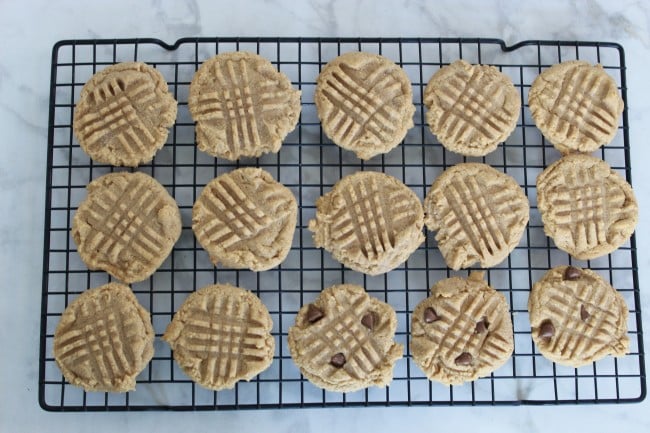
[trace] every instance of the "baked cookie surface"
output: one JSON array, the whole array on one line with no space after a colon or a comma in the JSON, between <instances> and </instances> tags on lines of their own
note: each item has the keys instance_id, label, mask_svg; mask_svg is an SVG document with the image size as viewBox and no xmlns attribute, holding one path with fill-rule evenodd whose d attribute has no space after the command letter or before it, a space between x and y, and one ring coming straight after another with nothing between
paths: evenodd
<instances>
[{"instance_id":1,"label":"baked cookie surface","mask_svg":"<svg viewBox=\"0 0 650 433\"><path fill-rule=\"evenodd\" d=\"M353 151L361 159L369 159L379 154L388 152L399 144L413 125L413 115L415 111L410 80L404 70L387 58L379 55L362 52L350 52L337 57L326 65L318 76L314 99L324 132L335 143L345 149Z\"/></svg>"},{"instance_id":2,"label":"baked cookie surface","mask_svg":"<svg viewBox=\"0 0 650 433\"><path fill-rule=\"evenodd\" d=\"M414 192L397 179L384 173L361 171L347 176L338 181L332 190L318 199L316 203L316 217L309 222L309 230L313 232L314 244L329 251L335 259L354 270L371 275L376 275L390 271L405 261L424 240L423 227L423 212L421 202Z\"/></svg>"},{"instance_id":3,"label":"baked cookie surface","mask_svg":"<svg viewBox=\"0 0 650 433\"><path fill-rule=\"evenodd\" d=\"M142 307L129 287L118 283L110 283L86 291L68 305L63 314L54 334L53 349L55 359L67 381L88 391L125 392L135 389L136 377L146 366L154 355L154 333L149 312Z\"/></svg>"},{"instance_id":4,"label":"baked cookie surface","mask_svg":"<svg viewBox=\"0 0 650 433\"><path fill-rule=\"evenodd\" d=\"M504 296L491 288L483 278L483 272L472 272L468 278L455 277L439 281L431 289L431 296L419 303L412 313L410 350L414 361L430 380L435 380L445 384L459 384L488 375L501 366L509 359L514 349L513 329L509 308Z\"/></svg>"},{"instance_id":5,"label":"baked cookie surface","mask_svg":"<svg viewBox=\"0 0 650 433\"><path fill-rule=\"evenodd\" d=\"M341 284L324 289L314 302L303 306L298 313L294 326L289 329L288 340L291 356L303 375L315 385L330 391L350 392L373 386L387 386L392 379L394 363L402 357L403 346L394 341L397 324L396 312L388 304L368 295L362 287L349 284Z\"/></svg>"},{"instance_id":6,"label":"baked cookie surface","mask_svg":"<svg viewBox=\"0 0 650 433\"><path fill-rule=\"evenodd\" d=\"M215 284L200 289L189 296L182 305L167 328L162 338L170 344L176 361L183 371L194 381L206 388L217 390L233 388L239 380L249 380L268 368L272 364L275 347L275 341L271 333L273 325L270 314L259 298L249 291L226 284Z\"/></svg>"},{"instance_id":7,"label":"baked cookie surface","mask_svg":"<svg viewBox=\"0 0 650 433\"><path fill-rule=\"evenodd\" d=\"M227 267L238 269L246 268L256 271L262 271L275 267L285 259L290 250L296 226L298 208L296 200L291 190L273 179L270 173L258 168L240 168L219 176L208 183L193 206L192 227L199 242L206 250L215 266L220 263Z\"/></svg>"},{"instance_id":8,"label":"baked cookie surface","mask_svg":"<svg viewBox=\"0 0 650 433\"><path fill-rule=\"evenodd\" d=\"M427 108L426 119L432 132L446 149L467 156L483 156L495 150L500 142L505 141L515 128L521 111L520 95L509 77L501 72L496 67L485 65L472 65L462 60L458 60L449 65L444 66L433 75L427 85L424 95L424 102Z\"/></svg>"},{"instance_id":9,"label":"baked cookie surface","mask_svg":"<svg viewBox=\"0 0 650 433\"><path fill-rule=\"evenodd\" d=\"M75 107L73 122L73 130L83 150L96 162L120 166L129 166L134 167L152 160L155 153L165 144L169 130L174 124L177 113L177 102L169 91L168 86L162 74L149 65L139 62L127 62L109 66L93 75L81 90L79 100Z\"/></svg>"},{"instance_id":10,"label":"baked cookie surface","mask_svg":"<svg viewBox=\"0 0 650 433\"><path fill-rule=\"evenodd\" d=\"M179 209L175 201L161 184L149 175L138 172L133 173L121 172L107 174L92 181L87 187L88 194L75 213L72 224L71 233L81 259L91 269L101 269L123 282L130 283L144 280L156 271L171 251L181 232L182 223Z\"/></svg>"},{"instance_id":11,"label":"baked cookie surface","mask_svg":"<svg viewBox=\"0 0 650 433\"><path fill-rule=\"evenodd\" d=\"M529 93L529 106L536 125L545 137L549 139L558 150L564 154L575 152L589 153L612 141L617 131L621 114L624 108L624 102L613 78L607 74L601 65L592 65L583 61L567 61L553 66L545 70L534 80Z\"/></svg>"},{"instance_id":12,"label":"baked cookie surface","mask_svg":"<svg viewBox=\"0 0 650 433\"><path fill-rule=\"evenodd\" d=\"M264 153L278 152L286 135L295 128L301 112L300 91L293 89L292 84L288 77L276 69L268 60L256 54L240 51L219 54L205 61L194 75L190 87L188 99L188 107L195 122L197 145L199 149L213 156L230 160L236 160L242 157L258 157Z\"/></svg>"},{"instance_id":13,"label":"baked cookie surface","mask_svg":"<svg viewBox=\"0 0 650 433\"><path fill-rule=\"evenodd\" d=\"M493 266L503 261L518 244L524 232L529 219L529 204L526 195L515 179L485 164L477 163L461 163L447 169L435 180L424 201L425 223L428 229L437 232L435 236L440 251L449 267L455 270L468 267L478 262L484 268Z\"/></svg>"},{"instance_id":14,"label":"baked cookie surface","mask_svg":"<svg viewBox=\"0 0 650 433\"><path fill-rule=\"evenodd\" d=\"M543 221L545 234L552 238L558 248L581 260L592 259L613 252L627 241L634 232L638 219L638 205L631 186L603 160L588 155L572 154L563 157L546 168L537 178L537 204Z\"/></svg>"},{"instance_id":15,"label":"baked cookie surface","mask_svg":"<svg viewBox=\"0 0 650 433\"><path fill-rule=\"evenodd\" d=\"M629 339L627 335L628 308L623 298L614 288L595 272L570 266L561 266L549 270L532 288L528 304L532 337L538 349L544 357L563 365L578 367L591 363L608 355L622 356L629 351Z\"/></svg>"}]
</instances>

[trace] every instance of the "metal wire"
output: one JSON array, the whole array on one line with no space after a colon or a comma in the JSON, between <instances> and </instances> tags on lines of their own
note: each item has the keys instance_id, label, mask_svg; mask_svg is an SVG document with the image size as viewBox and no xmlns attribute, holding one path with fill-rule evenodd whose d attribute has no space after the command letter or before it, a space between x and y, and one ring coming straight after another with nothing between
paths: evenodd
<instances>
[{"instance_id":1,"label":"metal wire","mask_svg":"<svg viewBox=\"0 0 650 433\"><path fill-rule=\"evenodd\" d=\"M613 43L593 42L527 41L510 46L497 39L366 38L344 39L298 38L187 38L170 45L156 39L95 40L62 41L53 46L46 191L39 383L39 405L49 411L193 410L394 405L493 405L637 402L645 398L646 390L635 238L609 256L588 262L577 261L555 248L544 232L536 205L535 179L541 170L560 156L535 128L526 103L531 82L543 68L563 60L578 59L601 63L619 84L625 102L627 93L623 47ZM490 376L462 386L446 387L429 381L411 361L408 343L411 310L426 296L431 283L451 275L467 275L467 271L451 272L441 258L432 233L403 266L380 277L369 277L344 268L321 249L315 248L306 225L315 212L314 201L343 176L358 170L378 170L398 177L423 198L434 178L446 168L461 161L483 161L516 178L531 201L531 221L520 244L504 263L487 271L488 282L509 299L515 335L515 351L510 361ZM65 382L52 356L53 332L64 309L81 291L111 281L107 273L86 270L69 235L71 219L91 179L119 169L92 162L80 148L71 131L73 110L82 85L97 71L112 63L135 60L146 62L160 70L179 104L179 116L166 145L150 163L137 168L156 177L178 201L184 223L182 236L168 259L149 280L131 286L140 302L151 312L156 338L154 359L137 379L137 391L124 394L88 393ZM280 153L231 163L196 151L193 123L186 106L189 83L201 63L216 53L237 50L253 51L267 58L302 91L303 110L297 129L288 136ZM324 287L343 282L362 284L370 294L390 303L398 312L397 340L405 345L405 358L397 362L391 386L344 394L322 391L303 379L290 357L285 338L300 306L314 299ZM159 337L186 296L200 287L215 282L228 282L254 291L268 307L273 318L277 352L272 366L250 382L239 383L233 390L213 392L194 385L175 364L168 347ZM299 202L299 222L289 258L276 269L261 273L214 268L192 234L190 222L193 202L209 179L239 166L262 166L293 191ZM401 146L389 153L364 162L329 142L319 125L313 100L316 77L323 66L340 53L353 50L376 52L388 57L403 67L411 79L416 107L415 124ZM550 267L570 263L598 271L622 293L630 308L629 333L632 353L620 359L608 358L579 369L557 366L537 353L531 338L526 304L530 287ZM429 77L440 67L459 58L496 66L510 77L521 94L521 116L515 132L499 149L483 158L467 158L445 151L428 130L422 96ZM600 156L631 181L627 108L615 140L600 151Z\"/></svg>"}]
</instances>

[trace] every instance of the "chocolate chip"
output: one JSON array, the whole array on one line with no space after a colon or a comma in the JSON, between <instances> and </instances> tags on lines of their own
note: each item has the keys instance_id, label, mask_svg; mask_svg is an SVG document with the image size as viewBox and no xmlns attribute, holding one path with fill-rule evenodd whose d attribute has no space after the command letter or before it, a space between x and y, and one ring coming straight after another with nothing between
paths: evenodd
<instances>
[{"instance_id":1,"label":"chocolate chip","mask_svg":"<svg viewBox=\"0 0 650 433\"><path fill-rule=\"evenodd\" d=\"M374 330L375 326L375 325L378 321L378 318L376 313L372 312L368 312L362 317L361 322L365 327L371 330Z\"/></svg>"},{"instance_id":2,"label":"chocolate chip","mask_svg":"<svg viewBox=\"0 0 650 433\"><path fill-rule=\"evenodd\" d=\"M338 353L331 357L330 364L336 368L340 368L344 366L346 362L346 359L343 353Z\"/></svg>"},{"instance_id":3,"label":"chocolate chip","mask_svg":"<svg viewBox=\"0 0 650 433\"><path fill-rule=\"evenodd\" d=\"M580 312L580 314L581 320L586 321L590 316L589 312L586 309L584 305L581 305Z\"/></svg>"},{"instance_id":4,"label":"chocolate chip","mask_svg":"<svg viewBox=\"0 0 650 433\"><path fill-rule=\"evenodd\" d=\"M540 338L549 339L554 336L555 330L555 329L553 325L550 320L546 320L540 325L539 332L538 334Z\"/></svg>"},{"instance_id":5,"label":"chocolate chip","mask_svg":"<svg viewBox=\"0 0 650 433\"><path fill-rule=\"evenodd\" d=\"M431 323L441 319L440 318L437 314L433 308L429 307L424 310L423 318L425 323Z\"/></svg>"},{"instance_id":6,"label":"chocolate chip","mask_svg":"<svg viewBox=\"0 0 650 433\"><path fill-rule=\"evenodd\" d=\"M581 270L577 268L572 266L568 266L565 271L564 274L564 280L575 280L580 278L581 276Z\"/></svg>"},{"instance_id":7,"label":"chocolate chip","mask_svg":"<svg viewBox=\"0 0 650 433\"><path fill-rule=\"evenodd\" d=\"M460 366L464 366L471 365L473 360L473 358L471 354L467 352L462 352L455 360L455 364Z\"/></svg>"},{"instance_id":8,"label":"chocolate chip","mask_svg":"<svg viewBox=\"0 0 650 433\"><path fill-rule=\"evenodd\" d=\"M312 304L310 304L307 311L306 316L307 321L310 323L314 323L318 321L324 317L324 312L320 309Z\"/></svg>"},{"instance_id":9,"label":"chocolate chip","mask_svg":"<svg viewBox=\"0 0 650 433\"><path fill-rule=\"evenodd\" d=\"M475 332L476 334L480 334L488 331L489 324L487 321L487 317L484 316L481 320L476 323Z\"/></svg>"}]
</instances>

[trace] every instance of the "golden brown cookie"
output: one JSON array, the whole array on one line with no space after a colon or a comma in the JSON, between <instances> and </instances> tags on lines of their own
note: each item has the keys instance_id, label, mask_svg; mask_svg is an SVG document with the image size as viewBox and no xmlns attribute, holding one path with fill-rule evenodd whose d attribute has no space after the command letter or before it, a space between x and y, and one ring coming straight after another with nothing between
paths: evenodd
<instances>
[{"instance_id":1,"label":"golden brown cookie","mask_svg":"<svg viewBox=\"0 0 650 433\"><path fill-rule=\"evenodd\" d=\"M177 113L177 102L168 90L168 86L162 74L152 67L140 62L129 62L112 65L93 75L83 87L74 111L73 130L83 150L96 162L120 166L134 166L151 161L155 153L165 144L168 134L168 128L173 126Z\"/></svg>"},{"instance_id":2,"label":"golden brown cookie","mask_svg":"<svg viewBox=\"0 0 650 433\"><path fill-rule=\"evenodd\" d=\"M547 167L537 178L537 202L544 226L545 233L552 238L558 248L581 260L588 260L613 252L630 238L638 221L638 206L631 186L603 160L588 155L572 154L564 157Z\"/></svg>"},{"instance_id":3,"label":"golden brown cookie","mask_svg":"<svg viewBox=\"0 0 650 433\"><path fill-rule=\"evenodd\" d=\"M82 387L87 391L125 392L135 389L137 375L146 367L154 353L154 333L149 312L142 307L129 287L118 283L111 283L85 291L66 308L55 331L53 343L54 357L66 380L71 384Z\"/></svg>"},{"instance_id":4,"label":"golden brown cookie","mask_svg":"<svg viewBox=\"0 0 650 433\"><path fill-rule=\"evenodd\" d=\"M188 101L189 110L196 123L197 148L216 157L234 160L244 157L258 157L263 153L278 152L286 135L295 128L299 118L301 109L300 96L301 92L292 88L291 82L287 76L277 71L269 61L259 55L247 52L230 52L217 55L204 62L195 74L190 86Z\"/></svg>"},{"instance_id":5,"label":"golden brown cookie","mask_svg":"<svg viewBox=\"0 0 650 433\"><path fill-rule=\"evenodd\" d=\"M205 248L214 264L222 263L224 266L237 269L247 268L256 271L262 271L275 267L285 259L291 247L297 219L297 203L292 191L273 179L269 173L259 168L241 168L217 177L208 183L195 203L193 209L192 228L200 244Z\"/></svg>"},{"instance_id":6,"label":"golden brown cookie","mask_svg":"<svg viewBox=\"0 0 650 433\"><path fill-rule=\"evenodd\" d=\"M399 144L413 125L413 116L415 108L412 102L412 92L410 80L404 70L387 58L379 55L361 52L350 52L337 57L325 66L318 77L314 100L323 130L332 141L343 148L355 152L358 157L365 160L379 154L388 152Z\"/></svg>"},{"instance_id":7,"label":"golden brown cookie","mask_svg":"<svg viewBox=\"0 0 650 433\"><path fill-rule=\"evenodd\" d=\"M298 313L294 326L289 329L288 342L292 358L305 377L316 386L330 391L345 392L356 391L373 385L379 387L388 385L392 379L394 363L402 357L403 346L393 341L397 325L396 313L389 305L369 296L362 287L349 284L341 284L324 289L313 303L303 306Z\"/></svg>"},{"instance_id":8,"label":"golden brown cookie","mask_svg":"<svg viewBox=\"0 0 650 433\"><path fill-rule=\"evenodd\" d=\"M536 125L547 139L563 154L574 152L592 152L604 144L611 142L617 132L620 116L625 106L614 79L605 72L601 65L592 65L583 61L568 61L553 66L540 74L533 83L529 92L529 106Z\"/></svg>"},{"instance_id":9,"label":"golden brown cookie","mask_svg":"<svg viewBox=\"0 0 650 433\"><path fill-rule=\"evenodd\" d=\"M354 270L371 275L376 275L387 272L404 263L424 240L423 227L423 211L420 201L413 191L394 177L379 172L358 172L341 179L332 190L317 200L316 218L309 222L309 229L313 232L314 244L329 251L335 259Z\"/></svg>"},{"instance_id":10,"label":"golden brown cookie","mask_svg":"<svg viewBox=\"0 0 650 433\"><path fill-rule=\"evenodd\" d=\"M515 179L485 164L477 163L461 163L446 170L435 180L424 201L425 223L429 230L436 231L438 246L448 266L455 270L468 267L477 262L484 268L493 266L504 260L520 241L529 218L529 204L526 195Z\"/></svg>"},{"instance_id":11,"label":"golden brown cookie","mask_svg":"<svg viewBox=\"0 0 650 433\"><path fill-rule=\"evenodd\" d=\"M162 338L170 344L176 362L192 380L205 387L213 390L230 389L240 380L248 381L269 367L273 360L275 341L271 333L273 325L270 314L259 298L249 291L226 284L215 284L201 289L190 295L177 312Z\"/></svg>"},{"instance_id":12,"label":"golden brown cookie","mask_svg":"<svg viewBox=\"0 0 650 433\"><path fill-rule=\"evenodd\" d=\"M87 186L88 196L79 206L73 218L71 233L81 259L91 269L102 269L123 282L131 283L144 280L154 273L170 253L181 232L181 218L177 204L162 185L150 176L139 172L132 173L122 172L107 174L94 180Z\"/></svg>"},{"instance_id":13,"label":"golden brown cookie","mask_svg":"<svg viewBox=\"0 0 650 433\"><path fill-rule=\"evenodd\" d=\"M495 150L500 142L505 141L515 128L521 109L520 95L509 77L493 66L483 65L472 65L462 60L457 60L451 64L443 67L432 76L425 90L424 103L428 109L426 118L432 133L436 135L441 144L449 150L468 156L482 156Z\"/></svg>"},{"instance_id":14,"label":"golden brown cookie","mask_svg":"<svg viewBox=\"0 0 650 433\"><path fill-rule=\"evenodd\" d=\"M504 296L491 288L483 278L483 272L471 272L469 278L454 277L440 281L431 288L431 296L418 304L412 314L410 350L414 361L430 380L435 380L445 384L459 384L486 376L500 367L510 358L514 348L513 328L508 305Z\"/></svg>"},{"instance_id":15,"label":"golden brown cookie","mask_svg":"<svg viewBox=\"0 0 650 433\"><path fill-rule=\"evenodd\" d=\"M557 363L569 366L578 367L591 363L608 355L622 356L629 351L629 339L627 335L627 326L628 310L623 297L608 283L596 273L588 269L581 269L570 266L559 266L548 271L532 288L528 304L532 337L538 349L543 356Z\"/></svg>"}]
</instances>

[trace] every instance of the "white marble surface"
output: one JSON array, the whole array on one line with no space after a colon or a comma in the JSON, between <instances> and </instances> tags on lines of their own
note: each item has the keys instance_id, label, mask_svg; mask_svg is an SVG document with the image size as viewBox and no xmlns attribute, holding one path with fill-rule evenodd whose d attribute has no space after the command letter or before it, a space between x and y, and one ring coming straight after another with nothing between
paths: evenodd
<instances>
[{"instance_id":1,"label":"white marble surface","mask_svg":"<svg viewBox=\"0 0 650 433\"><path fill-rule=\"evenodd\" d=\"M268 431L406 431L408 427L426 431L544 431L650 431L650 400L640 404L616 406L473 408L383 408L298 410L206 413L165 413L59 414L42 412L37 403L38 345L41 279L42 236L50 53L52 45L60 39L75 38L156 37L169 42L187 36L477 36L502 38L510 43L526 39L605 40L623 43L627 54L630 123L634 184L642 212L637 233L639 246L649 243L650 171L644 166L650 150L646 142L650 134L650 106L647 96L650 91L647 70L650 66L650 6L644 1L457 1L398 0L386 1L280 1L236 2L152 0L131 7L126 1L97 2L1 0L0 7L0 126L2 153L0 169L0 286L4 293L0 301L0 315L5 323L0 328L0 347L5 348L0 365L0 431L125 431ZM650 282L648 249L638 251L645 327L650 326L650 296L643 291Z\"/></svg>"}]
</instances>

